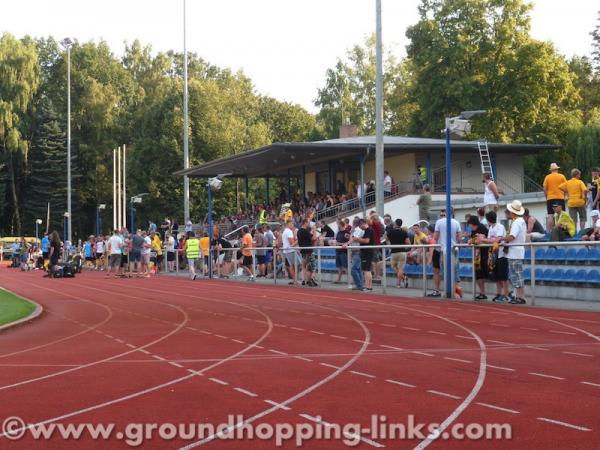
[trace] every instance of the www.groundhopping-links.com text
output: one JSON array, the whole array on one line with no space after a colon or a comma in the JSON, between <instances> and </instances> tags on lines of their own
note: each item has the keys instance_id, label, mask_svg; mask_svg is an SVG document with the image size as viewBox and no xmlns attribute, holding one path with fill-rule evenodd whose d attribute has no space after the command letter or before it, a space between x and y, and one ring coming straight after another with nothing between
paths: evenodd
<instances>
[{"instance_id":1,"label":"www.groundhopping-links.com text","mask_svg":"<svg viewBox=\"0 0 600 450\"><path fill-rule=\"evenodd\" d=\"M176 440L191 442L215 440L258 440L273 441L277 447L292 441L300 448L304 442L313 440L340 441L350 448L364 442L377 447L380 440L508 440L512 439L512 428L510 424L491 423L487 424L472 423L468 424L459 423L453 424L443 431L439 430L440 424L432 423L428 424L416 422L413 415L409 415L405 423L390 423L385 415L372 415L368 426L355 423L337 424L325 421L320 417L300 414L307 422L289 423L247 423L242 415L229 415L227 421L219 424L195 423L178 424L170 423L131 423L121 426L113 423L105 424L79 423L49 423L29 424L19 417L14 416L3 419L0 439L18 440L28 438L38 441L52 439L77 440L81 439L104 440L117 440L125 442L128 446L137 447L148 441L155 440L171 441Z\"/></svg>"}]
</instances>

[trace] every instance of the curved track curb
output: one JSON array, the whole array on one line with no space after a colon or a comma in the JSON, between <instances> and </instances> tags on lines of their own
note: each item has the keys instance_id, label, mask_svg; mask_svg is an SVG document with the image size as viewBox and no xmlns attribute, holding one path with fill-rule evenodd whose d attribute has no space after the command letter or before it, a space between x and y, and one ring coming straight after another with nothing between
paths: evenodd
<instances>
[{"instance_id":1,"label":"curved track curb","mask_svg":"<svg viewBox=\"0 0 600 450\"><path fill-rule=\"evenodd\" d=\"M17 320L0 326L0 332L4 331L10 328L18 326L26 322L32 321L40 316L44 310L42 306L38 303L32 300L28 299L16 294L15 293L4 288L0 288L0 289L5 291L21 299L34 305L35 309L28 315L22 318Z\"/></svg>"}]
</instances>

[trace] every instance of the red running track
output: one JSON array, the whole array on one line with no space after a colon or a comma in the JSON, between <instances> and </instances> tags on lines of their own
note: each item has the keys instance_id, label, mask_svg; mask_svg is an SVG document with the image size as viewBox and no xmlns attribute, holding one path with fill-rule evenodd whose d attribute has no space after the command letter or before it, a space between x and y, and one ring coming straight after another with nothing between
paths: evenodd
<instances>
[{"instance_id":1,"label":"red running track","mask_svg":"<svg viewBox=\"0 0 600 450\"><path fill-rule=\"evenodd\" d=\"M332 431L331 424L371 426L372 415L385 416L387 423L407 424L411 415L415 423L440 424L439 431L448 433L458 424L508 424L513 438L469 440L419 437L401 440L348 431L344 437L361 448L600 449L600 313L404 298L204 280L195 282L174 278L106 280L98 273L86 273L71 280L50 280L38 274L1 269L0 286L40 303L46 311L38 320L0 333L0 419L18 415L28 424L113 424L122 431L131 423L166 424L227 423L229 415L243 415L243 424L310 424ZM22 439L11 442L0 430L0 447L10 444L12 448L128 448L123 439L94 440L87 435L77 440L53 436L47 440L35 440L28 431ZM209 439L144 439L144 448L276 448L273 440L234 441L209 435ZM305 449L348 449L343 440L312 440L302 444ZM297 448L292 440L282 448Z\"/></svg>"}]
</instances>

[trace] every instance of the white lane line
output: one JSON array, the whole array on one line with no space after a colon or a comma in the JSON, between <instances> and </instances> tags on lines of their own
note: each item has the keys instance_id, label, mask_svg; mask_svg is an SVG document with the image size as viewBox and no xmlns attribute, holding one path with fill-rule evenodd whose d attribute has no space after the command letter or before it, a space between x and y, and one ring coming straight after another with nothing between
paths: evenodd
<instances>
[{"instance_id":1,"label":"white lane line","mask_svg":"<svg viewBox=\"0 0 600 450\"><path fill-rule=\"evenodd\" d=\"M489 313L491 314L502 315L506 315L510 314L506 312L493 311L491 312Z\"/></svg>"},{"instance_id":2,"label":"white lane line","mask_svg":"<svg viewBox=\"0 0 600 450\"><path fill-rule=\"evenodd\" d=\"M184 366L176 362L172 361L168 363L171 365L179 368L184 368Z\"/></svg>"},{"instance_id":3,"label":"white lane line","mask_svg":"<svg viewBox=\"0 0 600 450\"><path fill-rule=\"evenodd\" d=\"M586 354L582 353L574 352L563 351L562 353L571 355L587 357L593 357L593 355L591 354Z\"/></svg>"},{"instance_id":4,"label":"white lane line","mask_svg":"<svg viewBox=\"0 0 600 450\"><path fill-rule=\"evenodd\" d=\"M166 359L160 356L156 355L150 355L154 358L161 361L166 361Z\"/></svg>"},{"instance_id":5,"label":"white lane line","mask_svg":"<svg viewBox=\"0 0 600 450\"><path fill-rule=\"evenodd\" d=\"M501 370L513 372L515 371L515 369L504 367L487 364L487 367L496 369Z\"/></svg>"},{"instance_id":6,"label":"white lane line","mask_svg":"<svg viewBox=\"0 0 600 450\"><path fill-rule=\"evenodd\" d=\"M356 375L362 376L370 378L377 378L373 375L357 371L351 370L350 373L352 373Z\"/></svg>"},{"instance_id":7,"label":"white lane line","mask_svg":"<svg viewBox=\"0 0 600 450\"><path fill-rule=\"evenodd\" d=\"M287 328L287 325L283 324L274 324L275 327L286 328Z\"/></svg>"},{"instance_id":8,"label":"white lane line","mask_svg":"<svg viewBox=\"0 0 600 450\"><path fill-rule=\"evenodd\" d=\"M325 333L319 331L313 330L311 330L308 332L319 335L324 335Z\"/></svg>"},{"instance_id":9,"label":"white lane line","mask_svg":"<svg viewBox=\"0 0 600 450\"><path fill-rule=\"evenodd\" d=\"M254 344L250 346L260 349L264 349L266 347L259 345Z\"/></svg>"},{"instance_id":10,"label":"white lane line","mask_svg":"<svg viewBox=\"0 0 600 450\"><path fill-rule=\"evenodd\" d=\"M470 336L459 335L455 335L455 337L463 339L475 340L476 339Z\"/></svg>"},{"instance_id":11,"label":"white lane line","mask_svg":"<svg viewBox=\"0 0 600 450\"><path fill-rule=\"evenodd\" d=\"M334 338L339 339L346 340L347 338L342 336L336 335L331 334L330 336Z\"/></svg>"},{"instance_id":12,"label":"white lane line","mask_svg":"<svg viewBox=\"0 0 600 450\"><path fill-rule=\"evenodd\" d=\"M214 336L219 338L229 340L229 338L225 336L217 334L214 334Z\"/></svg>"},{"instance_id":13,"label":"white lane line","mask_svg":"<svg viewBox=\"0 0 600 450\"><path fill-rule=\"evenodd\" d=\"M515 414L519 414L519 411L514 410L497 406L495 405L479 402L475 403L481 406L493 409L510 413Z\"/></svg>"},{"instance_id":14,"label":"white lane line","mask_svg":"<svg viewBox=\"0 0 600 450\"><path fill-rule=\"evenodd\" d=\"M421 330L417 328L407 327L403 326L402 328L406 330L413 331L421 331Z\"/></svg>"},{"instance_id":15,"label":"white lane line","mask_svg":"<svg viewBox=\"0 0 600 450\"><path fill-rule=\"evenodd\" d=\"M252 392L242 388L237 387L233 389L241 393L251 397L257 397L258 395Z\"/></svg>"},{"instance_id":16,"label":"white lane line","mask_svg":"<svg viewBox=\"0 0 600 450\"><path fill-rule=\"evenodd\" d=\"M114 336L107 334L105 334L105 336L111 339L114 339Z\"/></svg>"},{"instance_id":17,"label":"white lane line","mask_svg":"<svg viewBox=\"0 0 600 450\"><path fill-rule=\"evenodd\" d=\"M121 344L125 344L125 341L121 339L115 338L115 341L121 343Z\"/></svg>"},{"instance_id":18,"label":"white lane line","mask_svg":"<svg viewBox=\"0 0 600 450\"><path fill-rule=\"evenodd\" d=\"M297 327L291 327L289 328L297 331L305 331L305 329Z\"/></svg>"},{"instance_id":19,"label":"white lane line","mask_svg":"<svg viewBox=\"0 0 600 450\"><path fill-rule=\"evenodd\" d=\"M538 417L537 419L543 421L570 428L575 429L581 431L591 431L591 429L584 427L575 425L560 421L552 419L542 417Z\"/></svg>"},{"instance_id":20,"label":"white lane line","mask_svg":"<svg viewBox=\"0 0 600 450\"><path fill-rule=\"evenodd\" d=\"M391 324L381 323L380 325L386 327L395 328L398 326Z\"/></svg>"},{"instance_id":21,"label":"white lane line","mask_svg":"<svg viewBox=\"0 0 600 450\"><path fill-rule=\"evenodd\" d=\"M480 321L472 320L465 320L465 322L478 324L482 323Z\"/></svg>"},{"instance_id":22,"label":"white lane line","mask_svg":"<svg viewBox=\"0 0 600 450\"><path fill-rule=\"evenodd\" d=\"M534 346L528 345L530 346L525 346L525 348L534 349L534 350L543 351L550 351L550 349Z\"/></svg>"},{"instance_id":23,"label":"white lane line","mask_svg":"<svg viewBox=\"0 0 600 450\"><path fill-rule=\"evenodd\" d=\"M138 349L138 351L142 352L142 353L150 355L150 352L144 349Z\"/></svg>"},{"instance_id":24,"label":"white lane line","mask_svg":"<svg viewBox=\"0 0 600 450\"><path fill-rule=\"evenodd\" d=\"M429 353L418 351L414 351L410 352L419 355L431 357L434 357L435 355Z\"/></svg>"},{"instance_id":25,"label":"white lane line","mask_svg":"<svg viewBox=\"0 0 600 450\"><path fill-rule=\"evenodd\" d=\"M359 343L364 344L366 341L358 339L353 339L353 342L355 342Z\"/></svg>"},{"instance_id":26,"label":"white lane line","mask_svg":"<svg viewBox=\"0 0 600 450\"><path fill-rule=\"evenodd\" d=\"M136 346L128 343L125 345L128 346L128 347L133 349L137 348Z\"/></svg>"},{"instance_id":27,"label":"white lane line","mask_svg":"<svg viewBox=\"0 0 600 450\"><path fill-rule=\"evenodd\" d=\"M322 419L319 417L315 417L308 414L302 413L298 415L299 416L313 422L320 423L322 422Z\"/></svg>"},{"instance_id":28,"label":"white lane line","mask_svg":"<svg viewBox=\"0 0 600 450\"><path fill-rule=\"evenodd\" d=\"M383 348L391 349L394 350L403 351L403 349L398 347L386 345L380 344L379 346Z\"/></svg>"},{"instance_id":29,"label":"white lane line","mask_svg":"<svg viewBox=\"0 0 600 450\"><path fill-rule=\"evenodd\" d=\"M526 327L520 327L521 329L531 331L539 331L539 329L538 328Z\"/></svg>"},{"instance_id":30,"label":"white lane line","mask_svg":"<svg viewBox=\"0 0 600 450\"><path fill-rule=\"evenodd\" d=\"M566 378L550 375L534 372L527 372L531 375L547 378L559 380L563 380Z\"/></svg>"},{"instance_id":31,"label":"white lane line","mask_svg":"<svg viewBox=\"0 0 600 450\"><path fill-rule=\"evenodd\" d=\"M411 388L415 388L416 386L411 384L405 383L400 381L389 379L384 380L389 383L399 385L405 387Z\"/></svg>"},{"instance_id":32,"label":"white lane line","mask_svg":"<svg viewBox=\"0 0 600 450\"><path fill-rule=\"evenodd\" d=\"M504 345L515 345L514 343L503 341L495 340L491 340L491 339L487 341L490 342L499 344Z\"/></svg>"},{"instance_id":33,"label":"white lane line","mask_svg":"<svg viewBox=\"0 0 600 450\"><path fill-rule=\"evenodd\" d=\"M331 368L336 369L340 369L340 367L339 366L335 366L327 363L320 363L320 365Z\"/></svg>"},{"instance_id":34,"label":"white lane line","mask_svg":"<svg viewBox=\"0 0 600 450\"><path fill-rule=\"evenodd\" d=\"M472 363L472 361L457 358L449 357L444 357L444 359L458 362L467 363Z\"/></svg>"},{"instance_id":35,"label":"white lane line","mask_svg":"<svg viewBox=\"0 0 600 450\"><path fill-rule=\"evenodd\" d=\"M309 362L313 362L313 360L311 359L300 356L294 356L294 358Z\"/></svg>"},{"instance_id":36,"label":"white lane line","mask_svg":"<svg viewBox=\"0 0 600 450\"><path fill-rule=\"evenodd\" d=\"M291 408L287 406L281 404L271 400L266 399L268 400L263 400L267 403L271 405L287 411L291 410Z\"/></svg>"},{"instance_id":37,"label":"white lane line","mask_svg":"<svg viewBox=\"0 0 600 450\"><path fill-rule=\"evenodd\" d=\"M431 334L441 335L445 335L448 333L441 332L430 330L431 331L426 331Z\"/></svg>"},{"instance_id":38,"label":"white lane line","mask_svg":"<svg viewBox=\"0 0 600 450\"><path fill-rule=\"evenodd\" d=\"M600 388L600 384L584 381L582 381L581 384L583 384L591 386L598 387Z\"/></svg>"},{"instance_id":39,"label":"white lane line","mask_svg":"<svg viewBox=\"0 0 600 450\"><path fill-rule=\"evenodd\" d=\"M567 335L576 335L576 333L572 332L563 331L553 330L549 330L550 333L564 334Z\"/></svg>"},{"instance_id":40,"label":"white lane line","mask_svg":"<svg viewBox=\"0 0 600 450\"><path fill-rule=\"evenodd\" d=\"M504 327L508 328L509 327L511 326L509 325L497 323L490 323L491 326Z\"/></svg>"},{"instance_id":41,"label":"white lane line","mask_svg":"<svg viewBox=\"0 0 600 450\"><path fill-rule=\"evenodd\" d=\"M283 355L288 355L288 353L272 349L269 349L268 351L276 354Z\"/></svg>"},{"instance_id":42,"label":"white lane line","mask_svg":"<svg viewBox=\"0 0 600 450\"><path fill-rule=\"evenodd\" d=\"M209 380L222 385L228 385L229 383L225 381L215 378L209 378Z\"/></svg>"},{"instance_id":43,"label":"white lane line","mask_svg":"<svg viewBox=\"0 0 600 450\"><path fill-rule=\"evenodd\" d=\"M237 343L244 344L245 344L245 342L237 339L231 339L232 341Z\"/></svg>"},{"instance_id":44,"label":"white lane line","mask_svg":"<svg viewBox=\"0 0 600 450\"><path fill-rule=\"evenodd\" d=\"M426 391L430 393L436 395L448 397L454 399L460 399L461 397L451 394L434 390L428 390Z\"/></svg>"},{"instance_id":45,"label":"white lane line","mask_svg":"<svg viewBox=\"0 0 600 450\"><path fill-rule=\"evenodd\" d=\"M205 330L197 329L199 330L195 330L197 331L204 334L208 335L212 335L214 333Z\"/></svg>"}]
</instances>

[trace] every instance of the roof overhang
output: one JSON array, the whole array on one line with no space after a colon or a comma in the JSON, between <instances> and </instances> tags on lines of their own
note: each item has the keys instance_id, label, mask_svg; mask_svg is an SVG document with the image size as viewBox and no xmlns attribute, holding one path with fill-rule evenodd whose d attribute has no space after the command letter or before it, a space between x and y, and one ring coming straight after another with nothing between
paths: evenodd
<instances>
[{"instance_id":1,"label":"roof overhang","mask_svg":"<svg viewBox=\"0 0 600 450\"><path fill-rule=\"evenodd\" d=\"M231 173L231 177L270 177L287 176L288 172L310 165L333 160L358 161L362 158L370 159L374 157L375 142L373 137L358 137L360 138L337 139L325 141L294 143L278 143L211 161L198 166L176 172L174 175L194 177L212 177L222 173ZM439 153L445 151L445 141L440 139L429 139L394 137L385 136L384 147L386 155L419 152ZM556 145L534 144L510 144L488 143L490 151L497 154L508 153L530 154L561 148ZM451 141L452 153L462 153L478 151L477 141Z\"/></svg>"}]
</instances>

